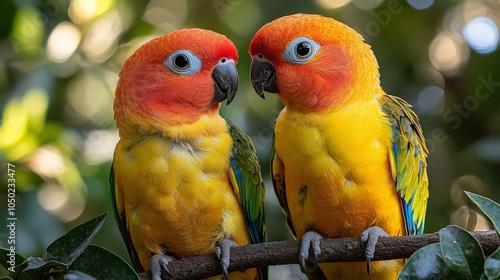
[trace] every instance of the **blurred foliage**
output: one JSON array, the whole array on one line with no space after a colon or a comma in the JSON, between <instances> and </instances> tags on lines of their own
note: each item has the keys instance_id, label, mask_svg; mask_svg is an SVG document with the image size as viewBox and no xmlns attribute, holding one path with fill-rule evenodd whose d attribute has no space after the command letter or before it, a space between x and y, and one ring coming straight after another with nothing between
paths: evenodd
<instances>
[{"instance_id":1,"label":"blurred foliage","mask_svg":"<svg viewBox=\"0 0 500 280\"><path fill-rule=\"evenodd\" d=\"M411 102L420 118L430 151L429 164L430 193L425 232L433 232L449 224L456 224L470 230L488 228L488 224L464 195L462 189L500 200L500 106L500 52L497 48L500 2L493 0L421 0L317 0L313 1L221 0L136 1L123 0L1 0L0 5L0 161L3 167L0 171L0 182L7 182L6 162L15 164L16 182L17 251L26 255L39 255L46 246L73 226L106 211L112 211L108 175L114 147L118 138L113 119L112 104L118 73L125 59L142 44L159 35L184 27L199 27L220 32L234 41L239 51L240 90L233 104L221 108L221 114L230 119L251 136L255 142L267 182L267 221L270 241L290 238L269 180L269 153L274 120L282 106L275 96L267 94L265 102L255 94L248 79L250 58L247 53L249 43L258 28L277 17L294 13L318 13L338 19L361 32L372 47L379 61L382 84L387 93L400 96ZM95 242L127 259L126 251L114 220L108 218ZM287 279L297 278L296 273L277 267L274 271ZM6 184L1 183L0 201L7 201ZM7 235L1 230L0 246L6 247ZM7 212L1 209L0 220L5 221ZM490 49L483 47L489 41Z\"/></svg>"}]
</instances>

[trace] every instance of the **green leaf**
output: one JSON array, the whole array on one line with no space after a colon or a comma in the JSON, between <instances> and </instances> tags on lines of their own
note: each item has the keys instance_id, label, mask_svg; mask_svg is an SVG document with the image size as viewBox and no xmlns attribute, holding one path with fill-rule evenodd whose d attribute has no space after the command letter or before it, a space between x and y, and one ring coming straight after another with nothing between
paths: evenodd
<instances>
[{"instance_id":1,"label":"green leaf","mask_svg":"<svg viewBox=\"0 0 500 280\"><path fill-rule=\"evenodd\" d=\"M58 275L67 270L67 265L63 263L51 260L52 261L46 261L41 258L37 257L29 257L23 264L15 268L15 273L11 273L11 277L16 280L29 280L50 279L49 277L53 275Z\"/></svg>"},{"instance_id":2,"label":"green leaf","mask_svg":"<svg viewBox=\"0 0 500 280\"><path fill-rule=\"evenodd\" d=\"M3 267L7 269L10 267L14 267L18 265L23 263L26 259L24 256L15 252L15 248L12 248L13 250L10 248L6 248L0 247L0 263Z\"/></svg>"},{"instance_id":3,"label":"green leaf","mask_svg":"<svg viewBox=\"0 0 500 280\"><path fill-rule=\"evenodd\" d=\"M479 243L470 233L463 229L452 225L440 230L439 232L440 238L440 243L443 259L450 270L458 279L479 279L483 271L484 263L485 262L483 250Z\"/></svg>"},{"instance_id":4,"label":"green leaf","mask_svg":"<svg viewBox=\"0 0 500 280\"><path fill-rule=\"evenodd\" d=\"M90 244L87 248L73 263L70 267L70 269L79 271L89 275L97 279L138 279L138 277L134 270L122 259L118 256L110 251L98 246Z\"/></svg>"},{"instance_id":5,"label":"green leaf","mask_svg":"<svg viewBox=\"0 0 500 280\"><path fill-rule=\"evenodd\" d=\"M62 271L66 269L67 265L64 263L53 260L46 261L41 258L37 257L29 257L26 262L27 262L28 266L26 267L24 271L35 270L39 271L43 271L46 273L51 273L55 271Z\"/></svg>"},{"instance_id":6,"label":"green leaf","mask_svg":"<svg viewBox=\"0 0 500 280\"><path fill-rule=\"evenodd\" d=\"M39 258L30 258L26 261L28 262L28 267L25 268L23 272L34 271L36 271L37 275L41 275L55 273L59 273L64 271L67 270L68 266L64 263L53 260L45 261L43 259Z\"/></svg>"},{"instance_id":7,"label":"green leaf","mask_svg":"<svg viewBox=\"0 0 500 280\"><path fill-rule=\"evenodd\" d=\"M431 244L424 247L415 252L408 260L404 266L398 278L400 280L407 279L412 280L427 279L432 280L436 279L443 280L448 280L455 279L446 265L443 259L440 246L439 244Z\"/></svg>"},{"instance_id":8,"label":"green leaf","mask_svg":"<svg viewBox=\"0 0 500 280\"><path fill-rule=\"evenodd\" d=\"M13 280L13 279L7 276L4 276L0 278L0 280Z\"/></svg>"},{"instance_id":9,"label":"green leaf","mask_svg":"<svg viewBox=\"0 0 500 280\"><path fill-rule=\"evenodd\" d=\"M477 205L494 227L498 235L500 236L500 205L492 200L483 196L479 195L469 192L465 191L466 195Z\"/></svg>"},{"instance_id":10,"label":"green leaf","mask_svg":"<svg viewBox=\"0 0 500 280\"><path fill-rule=\"evenodd\" d=\"M83 253L97 233L102 225L108 213L105 213L77 226L48 246L43 255L43 260L57 260L70 266L77 257Z\"/></svg>"},{"instance_id":11,"label":"green leaf","mask_svg":"<svg viewBox=\"0 0 500 280\"><path fill-rule=\"evenodd\" d=\"M47 263L46 261L39 257L29 257L26 261L27 265L26 270L35 269L41 267Z\"/></svg>"},{"instance_id":12,"label":"green leaf","mask_svg":"<svg viewBox=\"0 0 500 280\"><path fill-rule=\"evenodd\" d=\"M500 247L494 252L486 259L484 269L484 273L487 278L485 279L500 279Z\"/></svg>"}]
</instances>

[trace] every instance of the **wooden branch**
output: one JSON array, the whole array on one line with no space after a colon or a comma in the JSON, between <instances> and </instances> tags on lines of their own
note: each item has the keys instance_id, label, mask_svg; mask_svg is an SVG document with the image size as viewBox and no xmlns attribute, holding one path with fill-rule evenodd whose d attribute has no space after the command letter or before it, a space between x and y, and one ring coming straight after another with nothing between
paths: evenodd
<instances>
[{"instance_id":1,"label":"wooden branch","mask_svg":"<svg viewBox=\"0 0 500 280\"><path fill-rule=\"evenodd\" d=\"M289 241L271 242L231 248L231 254L229 271L243 270L254 267L275 265L298 264L298 254L300 246L300 240ZM430 244L439 242L439 233L431 233L422 235L394 237L380 237L376 247L374 260L385 260L407 258L420 248ZM222 274L219 261L215 254L208 254L170 262L168 267L177 280L200 279ZM361 262L366 260L360 245L359 239L351 238L321 239L321 254L318 262ZM489 255L500 246L500 240L495 231L480 231L471 233L480 242L485 254ZM147 280L151 279L150 271L140 273L140 278Z\"/></svg>"}]
</instances>

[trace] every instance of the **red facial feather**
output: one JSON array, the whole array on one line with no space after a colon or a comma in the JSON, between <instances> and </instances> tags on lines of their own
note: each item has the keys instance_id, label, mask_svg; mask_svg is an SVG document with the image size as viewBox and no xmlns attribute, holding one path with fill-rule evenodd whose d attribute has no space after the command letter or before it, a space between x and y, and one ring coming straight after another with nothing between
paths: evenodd
<instances>
[{"instance_id":1,"label":"red facial feather","mask_svg":"<svg viewBox=\"0 0 500 280\"><path fill-rule=\"evenodd\" d=\"M233 43L223 35L211 31L199 29L181 29L152 40L142 46L126 61L120 74L120 78L115 95L115 116L118 125L126 125L125 118L133 123L140 124L146 122L150 119L171 124L177 124L195 121L202 115L217 112L221 103L212 104L214 93L214 81L211 76L213 68L221 58L233 59L236 63L238 58L237 51ZM200 71L194 74L186 76L175 73L162 63L174 52L179 50L189 50L201 60L202 65Z\"/></svg>"},{"instance_id":2,"label":"red facial feather","mask_svg":"<svg viewBox=\"0 0 500 280\"><path fill-rule=\"evenodd\" d=\"M249 53L254 58L260 54L275 67L277 84L280 91L279 96L288 107L305 111L317 111L339 107L344 104L358 91L355 87L365 86L364 92L379 84L378 79L378 68L376 60L369 46L363 42L361 35L344 24L329 18L316 15L297 14L280 18L263 26L255 35L250 44ZM290 42L299 37L306 37L313 40L320 45L320 49L310 61L300 64L294 64L284 59L283 54Z\"/></svg>"}]
</instances>

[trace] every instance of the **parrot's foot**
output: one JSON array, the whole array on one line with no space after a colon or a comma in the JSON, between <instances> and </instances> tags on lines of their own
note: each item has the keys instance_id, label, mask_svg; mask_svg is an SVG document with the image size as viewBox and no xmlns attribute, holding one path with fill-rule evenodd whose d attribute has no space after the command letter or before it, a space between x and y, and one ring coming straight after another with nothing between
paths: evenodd
<instances>
[{"instance_id":1,"label":"parrot's foot","mask_svg":"<svg viewBox=\"0 0 500 280\"><path fill-rule=\"evenodd\" d=\"M362 232L360 240L362 249L365 251L366 260L367 264L367 272L369 275L371 274L370 269L371 260L373 259L375 251L375 248L378 241L378 238L382 236L389 236L383 229L377 226L373 226Z\"/></svg>"},{"instance_id":2,"label":"parrot's foot","mask_svg":"<svg viewBox=\"0 0 500 280\"><path fill-rule=\"evenodd\" d=\"M169 277L173 277L168 267L168 263L172 261L176 260L176 258L172 256L159 254L154 254L156 255L153 255L150 261L150 265L151 273L152 280L161 280L162 278L162 270L166 272Z\"/></svg>"},{"instance_id":3,"label":"parrot's foot","mask_svg":"<svg viewBox=\"0 0 500 280\"><path fill-rule=\"evenodd\" d=\"M232 240L224 238L224 239L219 240L216 249L216 253L221 262L221 265L225 279L227 280L228 278L228 270L230 262L230 249L233 247L237 247L238 245L237 243Z\"/></svg>"},{"instance_id":4,"label":"parrot's foot","mask_svg":"<svg viewBox=\"0 0 500 280\"><path fill-rule=\"evenodd\" d=\"M318 256L321 254L320 241L323 237L318 233L314 231L307 231L301 239L301 245L299 255L299 260L300 268L303 273L309 273L313 272L317 269L318 265ZM310 250L312 250L312 257L310 254Z\"/></svg>"}]
</instances>

